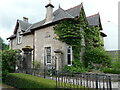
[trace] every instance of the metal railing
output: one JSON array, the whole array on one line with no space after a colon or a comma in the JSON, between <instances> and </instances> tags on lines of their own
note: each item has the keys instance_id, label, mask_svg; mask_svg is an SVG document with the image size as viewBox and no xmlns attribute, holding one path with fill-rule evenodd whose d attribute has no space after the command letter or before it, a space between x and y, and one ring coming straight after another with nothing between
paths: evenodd
<instances>
[{"instance_id":1,"label":"metal railing","mask_svg":"<svg viewBox=\"0 0 120 90\"><path fill-rule=\"evenodd\" d=\"M61 72L57 72L56 81L56 85L58 88L62 88L60 87L65 88L82 88L86 89L85 88L89 89L90 88L94 89L105 90L105 89L108 90L112 90L111 81L111 77L106 75L98 74L84 73L69 73ZM83 87L80 87L81 86Z\"/></svg>"},{"instance_id":2,"label":"metal railing","mask_svg":"<svg viewBox=\"0 0 120 90\"><path fill-rule=\"evenodd\" d=\"M16 72L28 74L41 77L44 78L51 79L56 81L56 88L70 88L68 89L75 88L82 88L86 89L84 88L91 89L89 88L93 89L106 90L112 90L111 81L111 77L107 75L98 74L86 73L72 73L60 72L53 70L51 70L42 68L40 69L28 69L20 70L16 71Z\"/></svg>"}]
</instances>

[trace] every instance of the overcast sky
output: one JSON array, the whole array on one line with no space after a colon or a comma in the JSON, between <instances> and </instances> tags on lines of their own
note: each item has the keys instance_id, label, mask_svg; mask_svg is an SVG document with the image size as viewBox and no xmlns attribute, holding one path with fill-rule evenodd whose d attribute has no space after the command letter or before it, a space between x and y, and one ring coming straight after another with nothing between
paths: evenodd
<instances>
[{"instance_id":1,"label":"overcast sky","mask_svg":"<svg viewBox=\"0 0 120 90\"><path fill-rule=\"evenodd\" d=\"M63 9L67 9L80 4L82 1L85 10L86 16L91 16L89 15L95 14L99 12L100 14L101 20L103 27L104 31L108 36L109 37L105 38L105 49L108 50L114 50L118 49L118 1L120 0L51 0L52 4L56 7L54 9L55 11L58 7L60 5ZM47 5L49 0L0 0L0 35L5 41L7 44L6 38L12 35L16 22L17 19L21 19L21 21L23 16L24 16L29 18L29 21L30 23L34 23L41 20L45 18L46 8L45 10L45 5Z\"/></svg>"}]
</instances>

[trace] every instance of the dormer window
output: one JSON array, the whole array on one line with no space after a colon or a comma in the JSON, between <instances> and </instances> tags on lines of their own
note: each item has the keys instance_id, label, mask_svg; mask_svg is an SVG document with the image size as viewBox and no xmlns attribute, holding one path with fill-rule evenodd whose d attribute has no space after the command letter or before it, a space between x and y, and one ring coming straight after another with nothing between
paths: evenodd
<instances>
[{"instance_id":1,"label":"dormer window","mask_svg":"<svg viewBox=\"0 0 120 90\"><path fill-rule=\"evenodd\" d=\"M21 44L22 42L22 37L21 32L18 32L17 35L17 44Z\"/></svg>"}]
</instances>

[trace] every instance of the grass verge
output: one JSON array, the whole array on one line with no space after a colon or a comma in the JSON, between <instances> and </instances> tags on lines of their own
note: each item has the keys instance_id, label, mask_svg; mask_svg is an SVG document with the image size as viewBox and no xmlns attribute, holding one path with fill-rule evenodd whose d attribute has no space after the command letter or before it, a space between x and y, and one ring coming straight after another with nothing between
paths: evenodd
<instances>
[{"instance_id":1,"label":"grass verge","mask_svg":"<svg viewBox=\"0 0 120 90\"><path fill-rule=\"evenodd\" d=\"M40 77L30 75L21 73L10 73L6 76L5 83L14 87L17 88L21 89L22 88L31 90L30 89L31 87L31 89L35 88L33 89L40 88L45 88L49 89L47 88L51 89L49 88L53 89L51 90L56 89L56 81L42 78ZM60 85L62 89L63 88L84 88L86 87L77 86L79 85L74 85L67 83L63 83L61 82L62 85Z\"/></svg>"}]
</instances>

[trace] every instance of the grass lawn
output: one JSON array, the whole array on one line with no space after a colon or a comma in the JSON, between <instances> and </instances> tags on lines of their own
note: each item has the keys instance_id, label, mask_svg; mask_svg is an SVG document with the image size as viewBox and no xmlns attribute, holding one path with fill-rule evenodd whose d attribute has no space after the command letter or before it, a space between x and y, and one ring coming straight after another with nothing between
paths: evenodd
<instances>
[{"instance_id":1,"label":"grass lawn","mask_svg":"<svg viewBox=\"0 0 120 90\"><path fill-rule=\"evenodd\" d=\"M8 74L5 80L5 83L14 87L19 88L27 88L25 89L30 88L51 88L55 89L56 87L56 81L52 80L46 79L39 77L26 74L18 73L12 73ZM80 86L74 85L72 85L68 83L65 84L65 85L66 87L67 88L76 88L74 87L81 88L85 88ZM64 84L63 82L62 84L61 82L61 88L64 88L64 86L63 87L62 85L64 85Z\"/></svg>"}]
</instances>

